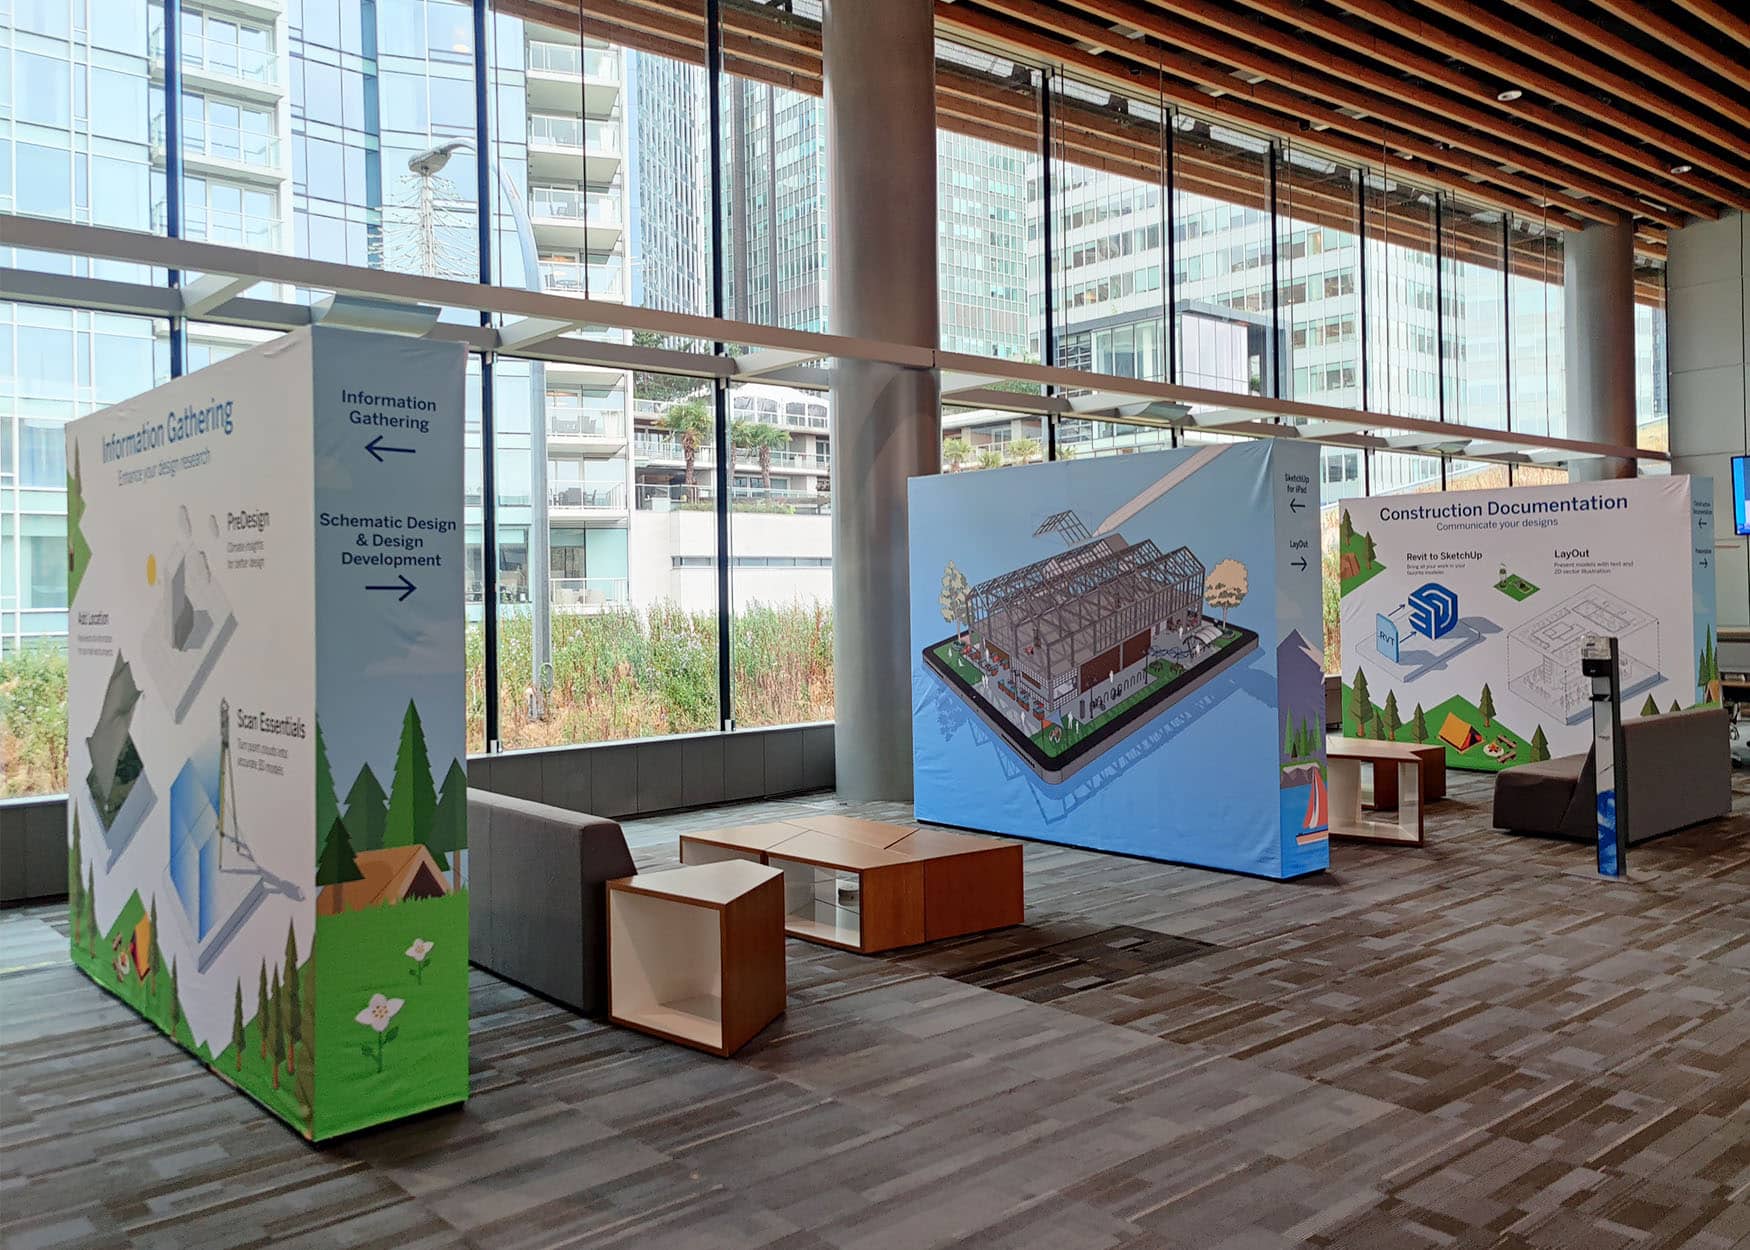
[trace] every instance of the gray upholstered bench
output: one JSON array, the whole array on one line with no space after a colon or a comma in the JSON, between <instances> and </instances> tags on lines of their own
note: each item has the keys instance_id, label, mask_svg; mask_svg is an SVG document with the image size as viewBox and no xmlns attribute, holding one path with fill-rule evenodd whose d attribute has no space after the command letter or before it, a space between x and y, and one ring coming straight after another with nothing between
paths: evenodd
<instances>
[{"instance_id":1,"label":"gray upholstered bench","mask_svg":"<svg viewBox=\"0 0 1750 1250\"><path fill-rule=\"evenodd\" d=\"M605 882L637 872L618 822L471 788L468 792L469 877L471 961L479 967L586 1014L604 1014L607 1007Z\"/></svg>"},{"instance_id":2,"label":"gray upholstered bench","mask_svg":"<svg viewBox=\"0 0 1750 1250\"><path fill-rule=\"evenodd\" d=\"M1731 770L1727 713L1715 706L1623 720L1623 737L1628 769L1628 785L1619 799L1625 813L1630 842L1638 842L1731 812ZM1585 839L1595 836L1595 770L1590 752L1507 769L1496 776L1492 823L1506 831Z\"/></svg>"}]
</instances>

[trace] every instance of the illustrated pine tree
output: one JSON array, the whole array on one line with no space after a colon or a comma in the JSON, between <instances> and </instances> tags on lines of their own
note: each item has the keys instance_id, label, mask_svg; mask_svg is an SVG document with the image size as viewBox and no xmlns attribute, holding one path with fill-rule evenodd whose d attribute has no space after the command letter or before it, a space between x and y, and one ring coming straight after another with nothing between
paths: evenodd
<instances>
[{"instance_id":1,"label":"illustrated pine tree","mask_svg":"<svg viewBox=\"0 0 1750 1250\"><path fill-rule=\"evenodd\" d=\"M179 999L179 981L177 960L173 956L170 978L170 1000L169 1031L173 1038L180 1021L181 1015L181 1007Z\"/></svg>"},{"instance_id":2,"label":"illustrated pine tree","mask_svg":"<svg viewBox=\"0 0 1750 1250\"><path fill-rule=\"evenodd\" d=\"M82 944L84 909L84 879L81 861L81 844L79 835L78 816L76 810L73 817L73 829L69 854L69 913L71 920L71 945L76 948Z\"/></svg>"},{"instance_id":3,"label":"illustrated pine tree","mask_svg":"<svg viewBox=\"0 0 1750 1250\"><path fill-rule=\"evenodd\" d=\"M1385 702L1383 716L1383 723L1386 740L1395 741L1402 726L1402 722L1395 697L1395 691L1388 690L1388 694Z\"/></svg>"},{"instance_id":4,"label":"illustrated pine tree","mask_svg":"<svg viewBox=\"0 0 1750 1250\"><path fill-rule=\"evenodd\" d=\"M416 705L410 700L405 711L391 788L383 844L387 847L409 846L422 841L430 829L437 802L426 741Z\"/></svg>"},{"instance_id":5,"label":"illustrated pine tree","mask_svg":"<svg viewBox=\"0 0 1750 1250\"><path fill-rule=\"evenodd\" d=\"M1414 708L1412 719L1412 735L1415 742L1419 744L1425 744L1428 740L1428 729L1425 711L1419 703Z\"/></svg>"},{"instance_id":6,"label":"illustrated pine tree","mask_svg":"<svg viewBox=\"0 0 1750 1250\"><path fill-rule=\"evenodd\" d=\"M1540 724L1536 727L1530 743L1530 758L1532 762L1541 762L1549 759L1549 751L1548 742L1543 728Z\"/></svg>"},{"instance_id":7,"label":"illustrated pine tree","mask_svg":"<svg viewBox=\"0 0 1750 1250\"><path fill-rule=\"evenodd\" d=\"M1483 729L1489 729L1496 712L1491 690L1486 682L1482 688L1478 704L1478 709L1483 721Z\"/></svg>"},{"instance_id":8,"label":"illustrated pine tree","mask_svg":"<svg viewBox=\"0 0 1750 1250\"><path fill-rule=\"evenodd\" d=\"M272 1067L272 1087L277 1090L279 1086L280 1067L286 1060L286 1038L283 991L279 969L275 967L270 985L269 1010L269 1026Z\"/></svg>"},{"instance_id":9,"label":"illustrated pine tree","mask_svg":"<svg viewBox=\"0 0 1750 1250\"><path fill-rule=\"evenodd\" d=\"M453 759L443 781L431 827L425 843L441 871L447 867L451 874L453 891L461 888L461 852L467 845L467 778L461 762Z\"/></svg>"},{"instance_id":10,"label":"illustrated pine tree","mask_svg":"<svg viewBox=\"0 0 1750 1250\"><path fill-rule=\"evenodd\" d=\"M86 921L85 927L88 955L95 958L98 938L95 915L95 892L94 867L87 866L87 881L84 899Z\"/></svg>"},{"instance_id":11,"label":"illustrated pine tree","mask_svg":"<svg viewBox=\"0 0 1750 1250\"><path fill-rule=\"evenodd\" d=\"M1674 699L1669 710L1670 712L1675 713L1679 712L1682 710L1679 702Z\"/></svg>"},{"instance_id":12,"label":"illustrated pine tree","mask_svg":"<svg viewBox=\"0 0 1750 1250\"><path fill-rule=\"evenodd\" d=\"M306 1040L305 1062L298 1068L294 1082L299 1110L304 1119L307 1133L313 1136L315 1103L314 1096L314 1049ZM315 959L313 954L299 974L302 980L300 1036L305 1039L313 1039L316 1031L315 1021L314 992Z\"/></svg>"},{"instance_id":13,"label":"illustrated pine tree","mask_svg":"<svg viewBox=\"0 0 1750 1250\"><path fill-rule=\"evenodd\" d=\"M260 1056L264 1061L268 1056L270 1023L267 974L265 960L262 960L259 973L257 1011L255 1016L260 1042Z\"/></svg>"},{"instance_id":14,"label":"illustrated pine tree","mask_svg":"<svg viewBox=\"0 0 1750 1250\"><path fill-rule=\"evenodd\" d=\"M1351 684L1351 712L1358 726L1371 717L1372 711L1368 687L1364 671L1358 667L1354 680Z\"/></svg>"},{"instance_id":15,"label":"illustrated pine tree","mask_svg":"<svg viewBox=\"0 0 1750 1250\"><path fill-rule=\"evenodd\" d=\"M1639 715L1643 717L1655 716L1659 714L1659 709L1653 695L1649 693L1639 711Z\"/></svg>"},{"instance_id":16,"label":"illustrated pine tree","mask_svg":"<svg viewBox=\"0 0 1750 1250\"><path fill-rule=\"evenodd\" d=\"M149 919L150 931L148 965L150 980L150 993L155 1000L159 995L162 955L159 939L158 915L154 894L150 907Z\"/></svg>"},{"instance_id":17,"label":"illustrated pine tree","mask_svg":"<svg viewBox=\"0 0 1750 1250\"><path fill-rule=\"evenodd\" d=\"M1353 527L1349 512L1345 509L1340 511L1339 528L1340 532L1340 544L1346 548L1353 540Z\"/></svg>"},{"instance_id":18,"label":"illustrated pine tree","mask_svg":"<svg viewBox=\"0 0 1750 1250\"><path fill-rule=\"evenodd\" d=\"M373 772L366 764L361 767L346 797L345 823L355 852L382 849L384 842L388 799Z\"/></svg>"},{"instance_id":19,"label":"illustrated pine tree","mask_svg":"<svg viewBox=\"0 0 1750 1250\"><path fill-rule=\"evenodd\" d=\"M323 837L339 814L339 805L321 724L318 720L315 733L315 761L317 773L315 834L319 839Z\"/></svg>"},{"instance_id":20,"label":"illustrated pine tree","mask_svg":"<svg viewBox=\"0 0 1750 1250\"><path fill-rule=\"evenodd\" d=\"M233 1051L235 1070L241 1073L245 1043L241 982L239 978L235 984L233 1019L232 1023L231 1046Z\"/></svg>"},{"instance_id":21,"label":"illustrated pine tree","mask_svg":"<svg viewBox=\"0 0 1750 1250\"><path fill-rule=\"evenodd\" d=\"M329 914L339 914L344 908L343 887L346 883L363 879L363 874L356 863L356 856L346 822L337 816L320 846L317 865L316 883L319 887L336 886L331 896L334 901Z\"/></svg>"},{"instance_id":22,"label":"illustrated pine tree","mask_svg":"<svg viewBox=\"0 0 1750 1250\"><path fill-rule=\"evenodd\" d=\"M298 1043L303 1040L302 1015L300 1000L300 979L298 973L298 955L294 925L289 922L286 943L286 976L283 984L284 1000L283 1020L286 1037L285 1053L288 1073L296 1074L297 1068L296 1056Z\"/></svg>"},{"instance_id":23,"label":"illustrated pine tree","mask_svg":"<svg viewBox=\"0 0 1750 1250\"><path fill-rule=\"evenodd\" d=\"M1375 541L1371 533L1366 533L1363 537L1365 564L1366 569L1374 567L1377 561Z\"/></svg>"}]
</instances>

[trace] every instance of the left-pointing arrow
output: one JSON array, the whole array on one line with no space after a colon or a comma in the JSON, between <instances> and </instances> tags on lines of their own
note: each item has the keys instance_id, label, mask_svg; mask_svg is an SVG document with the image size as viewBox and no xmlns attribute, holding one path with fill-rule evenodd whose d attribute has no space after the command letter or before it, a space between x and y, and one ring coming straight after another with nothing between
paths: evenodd
<instances>
[{"instance_id":1,"label":"left-pointing arrow","mask_svg":"<svg viewBox=\"0 0 1750 1250\"><path fill-rule=\"evenodd\" d=\"M416 454L416 448L388 446L383 444L381 435L377 435L365 446L365 450L379 462L384 462L383 453L410 454Z\"/></svg>"},{"instance_id":2,"label":"left-pointing arrow","mask_svg":"<svg viewBox=\"0 0 1750 1250\"><path fill-rule=\"evenodd\" d=\"M1289 500L1289 504L1291 511L1296 512L1302 510L1305 506L1298 498Z\"/></svg>"},{"instance_id":3,"label":"left-pointing arrow","mask_svg":"<svg viewBox=\"0 0 1750 1250\"><path fill-rule=\"evenodd\" d=\"M377 585L367 586L366 590L398 592L398 602L403 601L416 590L415 584L408 580L404 574L398 574L399 584Z\"/></svg>"}]
</instances>

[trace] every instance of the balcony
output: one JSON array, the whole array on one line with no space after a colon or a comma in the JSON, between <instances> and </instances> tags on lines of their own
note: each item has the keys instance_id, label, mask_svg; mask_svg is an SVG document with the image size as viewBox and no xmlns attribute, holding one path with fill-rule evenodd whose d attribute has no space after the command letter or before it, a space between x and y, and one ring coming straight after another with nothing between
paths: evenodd
<instances>
[{"instance_id":1,"label":"balcony","mask_svg":"<svg viewBox=\"0 0 1750 1250\"><path fill-rule=\"evenodd\" d=\"M608 252L618 244L622 228L621 200L618 191L591 192L569 187L533 186L529 194L529 214L539 243L546 246L579 248L595 252Z\"/></svg>"},{"instance_id":2,"label":"balcony","mask_svg":"<svg viewBox=\"0 0 1750 1250\"><path fill-rule=\"evenodd\" d=\"M184 160L191 173L212 173L278 181L284 177L280 162L280 145L276 136L185 118L182 140ZM151 144L153 160L162 162L166 147L165 122L161 117L152 121Z\"/></svg>"},{"instance_id":3,"label":"balcony","mask_svg":"<svg viewBox=\"0 0 1750 1250\"><path fill-rule=\"evenodd\" d=\"M655 435L640 433L635 438L635 457L639 463L684 464L684 456L681 444L675 440ZM774 471L824 473L830 469L830 457L824 453L775 450L770 453L770 462ZM734 463L738 471L760 471L758 451L742 448L735 448ZM695 467L715 465L715 446L700 445L695 456Z\"/></svg>"},{"instance_id":4,"label":"balcony","mask_svg":"<svg viewBox=\"0 0 1750 1250\"><path fill-rule=\"evenodd\" d=\"M543 261L540 265L543 289L551 292L608 301L623 300L622 266L615 260L587 265L581 263L558 261Z\"/></svg>"},{"instance_id":5,"label":"balcony","mask_svg":"<svg viewBox=\"0 0 1750 1250\"><path fill-rule=\"evenodd\" d=\"M741 513L761 512L788 515L825 515L831 513L831 492L737 486L731 492L731 511ZM701 482L690 487L683 484L638 484L636 506L639 511L663 512L680 511L710 511L714 506L714 491L711 484Z\"/></svg>"},{"instance_id":6,"label":"balcony","mask_svg":"<svg viewBox=\"0 0 1750 1250\"><path fill-rule=\"evenodd\" d=\"M590 577L580 578L553 577L550 581L550 605L553 611L571 614L591 614L625 607L630 603L627 578Z\"/></svg>"},{"instance_id":7,"label":"balcony","mask_svg":"<svg viewBox=\"0 0 1750 1250\"><path fill-rule=\"evenodd\" d=\"M547 398L547 424L550 449L564 450L568 449L612 455L625 447L625 415L619 409L607 410L567 404L550 393Z\"/></svg>"},{"instance_id":8,"label":"balcony","mask_svg":"<svg viewBox=\"0 0 1750 1250\"><path fill-rule=\"evenodd\" d=\"M619 173L621 153L621 127L616 123L555 114L535 113L528 118L529 171L532 177L607 184Z\"/></svg>"},{"instance_id":9,"label":"balcony","mask_svg":"<svg viewBox=\"0 0 1750 1250\"><path fill-rule=\"evenodd\" d=\"M626 494L624 485L604 486L592 486L579 483L569 483L549 487L549 516L554 521L581 521L587 523L594 521L619 522L626 516Z\"/></svg>"},{"instance_id":10,"label":"balcony","mask_svg":"<svg viewBox=\"0 0 1750 1250\"><path fill-rule=\"evenodd\" d=\"M532 39L526 45L526 86L529 103L533 109L569 113L577 110L579 86L583 91L583 108L590 116L605 116L613 111L621 91L621 58L615 50Z\"/></svg>"},{"instance_id":11,"label":"balcony","mask_svg":"<svg viewBox=\"0 0 1750 1250\"><path fill-rule=\"evenodd\" d=\"M282 95L279 57L271 49L250 49L239 45L193 35L184 32L181 43L181 65L186 86L197 88L207 84L220 89L228 95L239 95L263 102L277 102ZM151 77L156 82L162 81L164 66L163 27L159 26L152 30L149 40Z\"/></svg>"}]
</instances>

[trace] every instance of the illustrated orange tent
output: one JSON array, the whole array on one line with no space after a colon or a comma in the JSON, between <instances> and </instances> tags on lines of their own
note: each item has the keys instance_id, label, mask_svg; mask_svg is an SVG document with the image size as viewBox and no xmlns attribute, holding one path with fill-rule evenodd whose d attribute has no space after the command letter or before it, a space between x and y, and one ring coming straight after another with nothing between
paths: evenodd
<instances>
[{"instance_id":1,"label":"illustrated orange tent","mask_svg":"<svg viewBox=\"0 0 1750 1250\"><path fill-rule=\"evenodd\" d=\"M1481 743L1482 739L1477 730L1454 713L1449 713L1438 734L1440 740L1461 753L1470 749Z\"/></svg>"}]
</instances>

